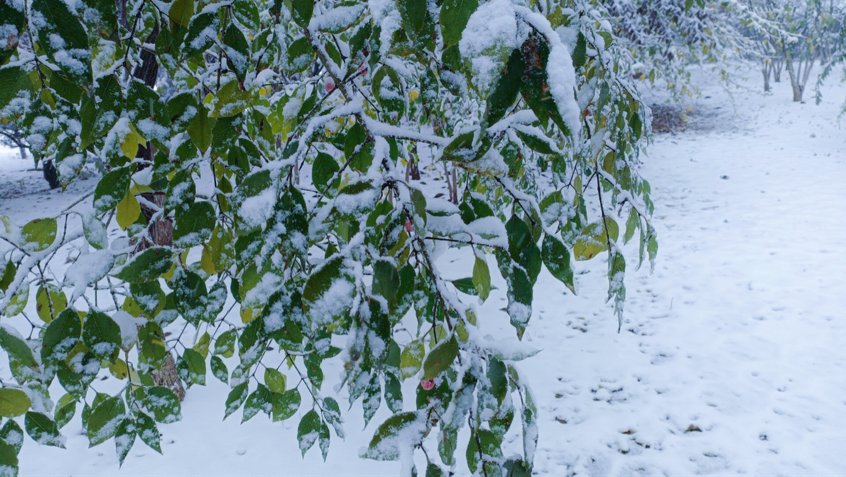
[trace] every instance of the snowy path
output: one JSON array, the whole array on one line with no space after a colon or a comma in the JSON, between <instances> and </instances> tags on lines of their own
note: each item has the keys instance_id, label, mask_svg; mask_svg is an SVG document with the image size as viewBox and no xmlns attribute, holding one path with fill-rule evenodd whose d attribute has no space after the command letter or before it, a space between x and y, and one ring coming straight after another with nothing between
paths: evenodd
<instances>
[{"instance_id":1,"label":"snowy path","mask_svg":"<svg viewBox=\"0 0 846 477\"><path fill-rule=\"evenodd\" d=\"M620 335L605 299L604 263L599 260L584 265L578 278L579 296L574 297L546 274L535 295L538 300L526 340L544 351L520 365L530 378L541 409L541 440L535 465L539 474L554 477L576 474L594 476L664 475L846 475L846 462L840 457L846 446L846 133L834 120L846 88L839 86L827 89L827 104L791 104L786 90L769 97L747 92L736 93L738 115L724 113L715 120L726 122L713 131L659 137L652 146L644 175L652 182L661 251L653 274L646 267L629 275L626 320ZM372 427L361 432L358 412L347 419L347 442L334 441L325 465L314 451L301 460L295 446L295 423L273 424L258 418L240 427L235 418L221 423L226 388L213 380L207 389L192 390L185 403L183 422L164 427L163 457L137 443L120 473L110 444L89 450L76 422L66 427L69 451L46 449L29 442L23 447L21 475L268 475L357 476L396 475L397 464L361 461L354 455L372 433ZM21 221L41 213L28 196L0 196L0 212ZM501 315L503 284L481 310ZM49 198L51 206L70 200L58 194ZM729 122L743 126L739 132L730 132ZM725 99L712 99L727 111ZM0 170L0 182L13 173Z\"/></svg>"},{"instance_id":2,"label":"snowy path","mask_svg":"<svg viewBox=\"0 0 846 477\"><path fill-rule=\"evenodd\" d=\"M555 366L525 365L535 383L543 383L545 420L538 465L547 475L564 475L574 470L583 475L687 475L698 473L765 475L846 475L842 453L846 446L846 213L846 134L830 119L836 116L836 107L790 104L777 97L762 98L756 94L738 104L748 117L750 132L660 137L652 147L644 175L652 181L661 248L654 275L643 271L628 277L629 297L623 334L615 335L607 310L594 306L606 293L599 280L586 280L597 286L582 291L579 297L549 297L540 305L541 319L534 323L532 335L550 343L540 359Z\"/></svg>"}]
</instances>

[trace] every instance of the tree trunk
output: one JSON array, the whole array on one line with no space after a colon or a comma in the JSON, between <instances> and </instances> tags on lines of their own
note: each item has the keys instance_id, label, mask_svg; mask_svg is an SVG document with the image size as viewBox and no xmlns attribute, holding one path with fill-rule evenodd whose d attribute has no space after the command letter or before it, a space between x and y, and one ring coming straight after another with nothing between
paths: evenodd
<instances>
[{"instance_id":1,"label":"tree trunk","mask_svg":"<svg viewBox=\"0 0 846 477\"><path fill-rule=\"evenodd\" d=\"M54 165L52 160L44 160L42 166L42 170L43 176L48 183L51 189L55 189L59 187L60 183L57 170Z\"/></svg>"},{"instance_id":2,"label":"tree trunk","mask_svg":"<svg viewBox=\"0 0 846 477\"><path fill-rule=\"evenodd\" d=\"M781 83L781 75L784 65L783 60L779 59L777 60L773 60L773 78L776 83Z\"/></svg>"},{"instance_id":3,"label":"tree trunk","mask_svg":"<svg viewBox=\"0 0 846 477\"><path fill-rule=\"evenodd\" d=\"M421 177L417 160L417 146L415 143L414 148L414 153L409 156L406 171L405 177L406 181L411 180L420 180Z\"/></svg>"},{"instance_id":4,"label":"tree trunk","mask_svg":"<svg viewBox=\"0 0 846 477\"><path fill-rule=\"evenodd\" d=\"M173 238L173 222L168 218L161 215L156 216L157 211L142 202L142 212L147 220L152 244L145 241L138 246L143 249L153 245L171 246ZM151 376L155 384L166 387L174 392L180 400L184 399L185 389L180 379L173 355L169 351L159 368L151 372ZM154 52L142 48L140 57L142 62L133 70L133 76L151 88L155 87L159 66ZM160 209L164 207L165 193L161 191L142 193L143 198ZM151 142L147 143L139 148L136 156L152 163L155 156L155 150ZM146 40L146 44L154 44L159 33L157 24Z\"/></svg>"},{"instance_id":5,"label":"tree trunk","mask_svg":"<svg viewBox=\"0 0 846 477\"><path fill-rule=\"evenodd\" d=\"M151 374L153 380L156 385L165 387L173 391L181 402L185 396L185 390L180 380L175 362L172 354L168 353L165 357L163 364L157 369L152 371Z\"/></svg>"},{"instance_id":6,"label":"tree trunk","mask_svg":"<svg viewBox=\"0 0 846 477\"><path fill-rule=\"evenodd\" d=\"M801 102L803 95L803 86L800 82L799 72L794 68L794 64L791 57L788 53L785 58L785 66L789 76L793 95L793 102ZM799 69L801 69L801 59L799 65Z\"/></svg>"},{"instance_id":7,"label":"tree trunk","mask_svg":"<svg viewBox=\"0 0 846 477\"><path fill-rule=\"evenodd\" d=\"M767 93L771 91L770 82L770 77L772 68L768 60L764 60L762 65L763 85L764 92Z\"/></svg>"}]
</instances>

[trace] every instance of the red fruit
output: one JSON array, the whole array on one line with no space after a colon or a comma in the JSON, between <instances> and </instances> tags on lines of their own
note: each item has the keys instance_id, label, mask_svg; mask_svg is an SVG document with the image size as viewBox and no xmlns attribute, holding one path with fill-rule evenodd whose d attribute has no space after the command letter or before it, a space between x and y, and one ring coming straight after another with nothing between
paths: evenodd
<instances>
[{"instance_id":1,"label":"red fruit","mask_svg":"<svg viewBox=\"0 0 846 477\"><path fill-rule=\"evenodd\" d=\"M407 218L405 222L405 228L408 233L411 233L412 231L412 225L411 220Z\"/></svg>"},{"instance_id":2,"label":"red fruit","mask_svg":"<svg viewBox=\"0 0 846 477\"><path fill-rule=\"evenodd\" d=\"M432 389L433 389L435 384L433 379L425 379L420 381L420 385L424 390L428 391Z\"/></svg>"},{"instance_id":3,"label":"red fruit","mask_svg":"<svg viewBox=\"0 0 846 477\"><path fill-rule=\"evenodd\" d=\"M333 81L330 79L331 80L327 80L324 84L324 88L326 93L330 93L335 89L335 85Z\"/></svg>"},{"instance_id":4,"label":"red fruit","mask_svg":"<svg viewBox=\"0 0 846 477\"><path fill-rule=\"evenodd\" d=\"M585 117L587 117L591 116L591 111L589 109L585 109L583 113L584 118Z\"/></svg>"}]
</instances>

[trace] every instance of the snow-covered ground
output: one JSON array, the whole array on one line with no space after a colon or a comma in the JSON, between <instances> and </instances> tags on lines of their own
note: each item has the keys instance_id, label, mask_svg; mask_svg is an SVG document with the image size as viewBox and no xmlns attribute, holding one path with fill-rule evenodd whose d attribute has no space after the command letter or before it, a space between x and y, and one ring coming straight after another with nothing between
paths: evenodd
<instances>
[{"instance_id":1,"label":"snow-covered ground","mask_svg":"<svg viewBox=\"0 0 846 477\"><path fill-rule=\"evenodd\" d=\"M846 97L845 85L827 86L823 105L791 103L788 84L776 84L775 95L761 95L758 75L752 74L729 94L718 86L706 84L694 111L694 127L682 134L655 137L643 173L652 183L661 251L653 274L646 265L636 273L630 259L625 323L620 334L610 308L602 304L607 290L602 259L579 265L577 297L544 272L536 294L535 314L524 339L542 352L519 365L531 380L541 413L540 444L536 460L536 473L548 476L711 475L846 475L846 288L846 125L837 122L839 106ZM314 450L301 460L296 444L296 421L273 424L260 417L240 426L237 415L222 423L226 387L212 378L206 388L191 388L183 405L183 421L163 427L163 456L137 442L120 472L110 443L89 450L77 420L66 426L67 450L41 447L28 440L21 454L21 475L247 475L364 476L397 475L398 464L359 460L356 455L372 434L374 425L362 430L358 404L347 421L347 441L333 440L326 464ZM0 154L0 211L19 223L64 207L95 184L92 180L75 185L68 193L48 192L38 172L24 171L33 165L7 150ZM502 315L504 285L499 283L480 316ZM447 254L441 266L447 270L451 261L465 258Z\"/></svg>"}]
</instances>

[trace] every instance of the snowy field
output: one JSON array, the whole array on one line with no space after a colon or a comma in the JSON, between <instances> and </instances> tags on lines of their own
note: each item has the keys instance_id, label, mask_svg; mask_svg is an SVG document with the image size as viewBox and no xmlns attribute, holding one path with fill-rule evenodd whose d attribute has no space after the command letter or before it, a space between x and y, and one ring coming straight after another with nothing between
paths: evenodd
<instances>
[{"instance_id":1,"label":"snowy field","mask_svg":"<svg viewBox=\"0 0 846 477\"><path fill-rule=\"evenodd\" d=\"M680 134L657 136L650 147L643 174L651 181L661 250L653 273L646 266L628 275L628 300L621 334L609 306L602 305L607 289L604 260L580 263L575 297L549 275L541 276L533 317L524 340L543 351L520 365L531 380L541 413L540 442L535 467L538 476L714 475L787 476L846 475L846 243L846 125L837 121L846 86L830 84L821 105L791 103L788 83L777 84L774 95L761 95L758 74L728 92L717 85L706 85L692 112L692 127ZM359 460L357 456L383 415L363 431L358 403L346 423L346 442L334 439L325 465L314 450L301 460L296 444L296 419L274 424L261 417L239 426L237 415L222 422L227 387L210 378L207 388L191 388L183 405L183 421L163 427L163 456L137 442L120 471L111 443L90 449L77 418L66 427L67 451L26 442L21 455L21 476L259 475L310 476L396 476L399 464ZM45 181L14 150L0 152L0 213L19 223L62 209L95 185L95 179L82 180L65 193L47 191ZM479 315L496 323L506 302L501 282ZM465 257L443 256L442 269ZM497 336L500 330L492 323L488 331ZM467 473L462 463L457 475Z\"/></svg>"}]
</instances>

